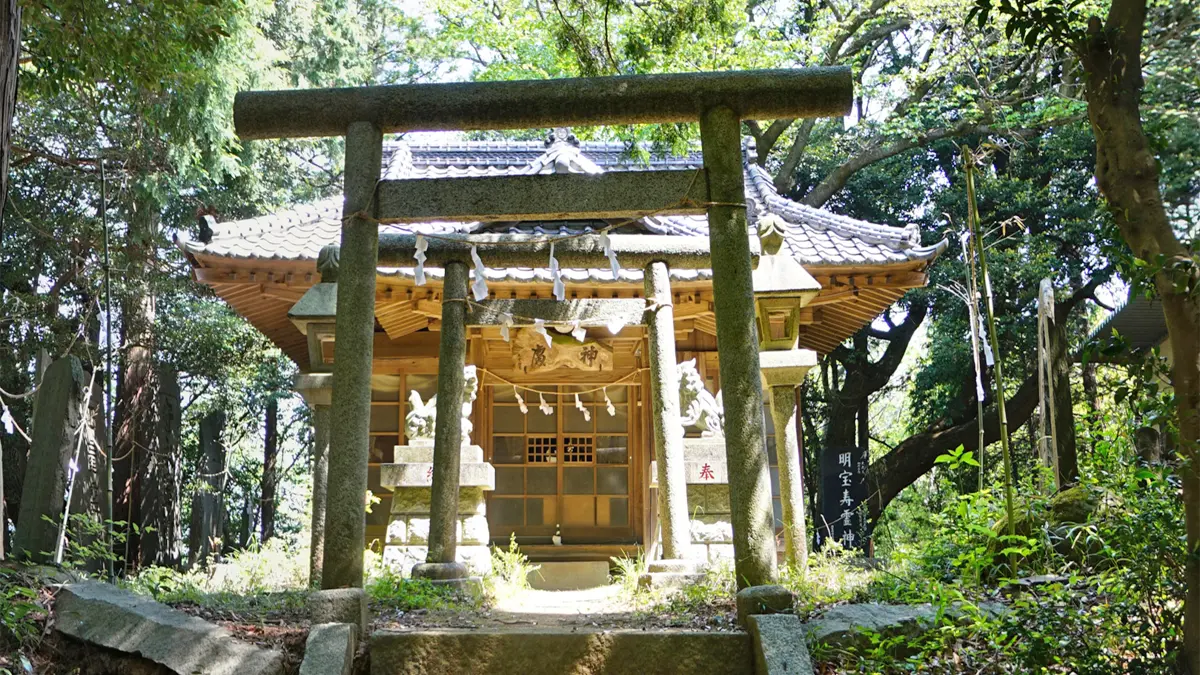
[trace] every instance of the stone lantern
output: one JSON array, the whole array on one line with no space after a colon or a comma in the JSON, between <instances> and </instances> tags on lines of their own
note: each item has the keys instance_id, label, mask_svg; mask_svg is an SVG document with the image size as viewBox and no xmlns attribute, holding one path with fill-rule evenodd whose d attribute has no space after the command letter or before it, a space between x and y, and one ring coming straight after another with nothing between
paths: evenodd
<instances>
[{"instance_id":1,"label":"stone lantern","mask_svg":"<svg viewBox=\"0 0 1200 675\"><path fill-rule=\"evenodd\" d=\"M753 279L759 346L763 351L788 350L796 347L802 320L802 309L822 290L820 285L790 253L779 254L784 243L786 225L777 215L771 214L759 219L759 235L762 251L758 266L753 272Z\"/></svg>"},{"instance_id":2,"label":"stone lantern","mask_svg":"<svg viewBox=\"0 0 1200 675\"><path fill-rule=\"evenodd\" d=\"M807 560L807 548L802 475L800 460L801 445L797 427L798 402L796 389L810 368L817 364L817 354L811 350L798 348L799 328L805 322L804 307L822 290L820 285L790 253L780 254L786 235L786 222L771 213L759 219L759 227L762 255L753 276L762 381L764 389L769 393L769 405L776 436L776 446L784 537L785 560L791 565L803 567Z\"/></svg>"},{"instance_id":3,"label":"stone lantern","mask_svg":"<svg viewBox=\"0 0 1200 675\"><path fill-rule=\"evenodd\" d=\"M334 333L337 309L337 289L338 247L328 246L320 250L317 265L322 281L309 288L288 312L288 318L307 339L310 372L328 372L332 371Z\"/></svg>"}]
</instances>

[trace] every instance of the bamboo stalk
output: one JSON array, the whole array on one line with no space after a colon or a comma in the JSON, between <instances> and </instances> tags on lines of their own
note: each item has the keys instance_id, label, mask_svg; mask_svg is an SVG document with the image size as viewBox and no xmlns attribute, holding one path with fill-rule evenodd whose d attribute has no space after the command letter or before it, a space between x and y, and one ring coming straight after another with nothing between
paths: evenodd
<instances>
[{"instance_id":1,"label":"bamboo stalk","mask_svg":"<svg viewBox=\"0 0 1200 675\"><path fill-rule=\"evenodd\" d=\"M968 219L983 286L986 314L990 341L994 359L994 387L1001 438L1008 536L1015 538L1015 511L1010 442L1005 405L1003 367L999 346L992 291L983 241L980 233L979 220L975 196L974 175L976 156L970 149L964 147L963 156L967 185ZM1015 553L1009 553L1009 573L1015 574Z\"/></svg>"}]
</instances>

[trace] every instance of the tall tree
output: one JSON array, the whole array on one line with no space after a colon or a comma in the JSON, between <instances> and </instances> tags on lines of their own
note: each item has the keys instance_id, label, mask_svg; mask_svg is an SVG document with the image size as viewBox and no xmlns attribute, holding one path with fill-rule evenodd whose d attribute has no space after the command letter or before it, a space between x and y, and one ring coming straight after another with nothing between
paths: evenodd
<instances>
[{"instance_id":1,"label":"tall tree","mask_svg":"<svg viewBox=\"0 0 1200 675\"><path fill-rule=\"evenodd\" d=\"M263 470L261 484L260 516L261 522L260 541L265 543L275 535L276 492L279 479L279 467L278 400L274 397L270 397L265 405Z\"/></svg>"},{"instance_id":2,"label":"tall tree","mask_svg":"<svg viewBox=\"0 0 1200 675\"><path fill-rule=\"evenodd\" d=\"M1096 142L1095 179L1125 243L1142 266L1152 273L1153 285L1161 299L1173 355L1171 373L1177 408L1181 478L1188 551L1184 613L1184 664L1188 672L1200 674L1200 430L1200 268L1191 237L1182 240L1165 202L1160 163L1143 122L1142 100L1145 86L1143 52L1148 10L1147 0L1111 0L1106 16L1090 16L1075 3L1015 1L999 3L995 11L1007 20L1006 31L1020 35L1028 45L1052 43L1074 54L1082 68L1088 117ZM1159 8L1161 33L1155 39L1173 39L1191 53L1194 64L1197 31L1183 27L1197 21L1192 2ZM994 9L991 0L978 0L975 10L981 23L986 23Z\"/></svg>"},{"instance_id":3,"label":"tall tree","mask_svg":"<svg viewBox=\"0 0 1200 675\"><path fill-rule=\"evenodd\" d=\"M13 117L17 100L18 72L21 48L21 7L18 0L4 0L0 5L0 245L2 245L3 233L2 219L7 198L9 183L8 173L11 155Z\"/></svg>"}]
</instances>

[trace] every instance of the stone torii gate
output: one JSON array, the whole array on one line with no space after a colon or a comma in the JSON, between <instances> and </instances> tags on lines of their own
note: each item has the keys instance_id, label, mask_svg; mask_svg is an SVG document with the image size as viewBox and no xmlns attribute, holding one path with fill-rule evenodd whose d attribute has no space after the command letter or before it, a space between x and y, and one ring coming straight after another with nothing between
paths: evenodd
<instances>
[{"instance_id":1,"label":"stone torii gate","mask_svg":"<svg viewBox=\"0 0 1200 675\"><path fill-rule=\"evenodd\" d=\"M777 575L752 272L753 264L746 214L740 128L742 120L846 115L852 103L852 79L845 67L527 81L412 85L238 93L234 106L235 129L242 139L346 136L343 220L339 253L326 520L322 589L362 586L363 495L366 491L376 268L380 264L408 264L416 248L415 236L378 235L379 222L639 217L707 212L710 235L704 250L674 237L610 235L611 246L623 266L644 269L647 297L668 296L667 268L711 268L726 422L725 435L738 588L773 583ZM384 132L508 129L699 121L704 168L696 170L380 181ZM542 238L516 234L429 238L426 264L445 268L444 278L428 563L414 567L414 575L445 579L464 576L454 557L461 431L459 422L466 355L467 295L472 244L486 265L540 267L549 257L549 244ZM678 422L678 400L672 395L675 367L670 302L648 316L656 452L665 500L661 505L665 557L677 557L686 543L686 493L682 486L682 448L667 425ZM608 262L598 234L559 242L556 255L565 267L606 267Z\"/></svg>"}]
</instances>

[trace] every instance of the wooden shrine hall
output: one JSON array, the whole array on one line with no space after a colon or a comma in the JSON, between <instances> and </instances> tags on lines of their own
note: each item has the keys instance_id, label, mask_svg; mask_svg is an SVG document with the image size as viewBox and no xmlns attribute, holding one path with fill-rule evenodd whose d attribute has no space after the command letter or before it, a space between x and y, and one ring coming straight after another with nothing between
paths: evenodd
<instances>
[{"instance_id":1,"label":"wooden shrine hall","mask_svg":"<svg viewBox=\"0 0 1200 675\"><path fill-rule=\"evenodd\" d=\"M537 356L543 338L513 327L506 342L498 325L470 328L468 355L481 374L472 436L496 471L496 489L488 492L487 513L492 541L506 542L511 532L533 556L607 556L645 541L657 513L649 496L653 455L646 393L649 379L645 327L638 325L588 328L584 343L549 327L554 345L547 358ZM798 204L776 193L769 175L753 161L755 149L746 143L745 180L750 226L774 218L784 232L783 250L819 284L819 291L795 315L798 347L825 354L897 300L906 290L926 284L926 269L941 248L921 246L917 230L867 223ZM333 357L333 323L288 316L307 291L322 280L316 263L322 247L338 242L342 205L339 197L257 218L216 224L210 238L180 242L199 281L208 285L309 373L328 372ZM426 284L416 284L414 263L378 268L371 411L370 488L381 501L367 517L367 541L386 542L393 492L380 484L383 466L395 461L394 448L405 443L404 423L414 391L425 401L436 392L442 269L425 268ZM579 142L558 131L543 142L386 143L382 173L391 178L468 177L700 168L700 155L652 157L647 165L630 159L621 143ZM677 361L691 361L711 394L721 390L710 271L678 269L670 273ZM600 231L614 222L578 219L381 225L381 233L512 233L557 236ZM567 299L644 298L643 274L637 270L561 269ZM485 270L489 298L553 299L553 278L548 268L514 267ZM655 235L694 239L707 246L707 223L704 215L646 216L617 224L612 234ZM590 416L586 421L573 400L577 390ZM604 385L617 415L609 414L599 385ZM563 547L550 546L556 527L561 529ZM521 395L529 412L521 413L516 396ZM552 413L538 410L543 398ZM584 359L594 345L597 357ZM773 499L779 515L778 486Z\"/></svg>"},{"instance_id":2,"label":"wooden shrine hall","mask_svg":"<svg viewBox=\"0 0 1200 675\"><path fill-rule=\"evenodd\" d=\"M830 351L909 290L926 284L928 267L945 245L922 246L918 230L867 223L805 206L779 195L740 131L741 120L846 114L853 93L848 69L818 68L493 83L438 84L238 94L234 123L243 139L346 135L345 196L249 220L210 224L201 240L179 241L196 275L291 357L302 371L295 385L315 410L314 539L323 532L322 588L362 585L361 544L379 542L385 562L424 578L459 582L490 567L489 545L515 538L534 560L601 560L643 545L665 575L723 558L734 560L739 587L772 584L777 577L776 538L788 564L804 564L806 549L796 387L819 354ZM555 128L544 142L406 143L383 135L413 130L496 129L699 121L700 152L634 161L620 144L578 142L567 129ZM380 501L364 516L361 498L368 488Z\"/></svg>"}]
</instances>

